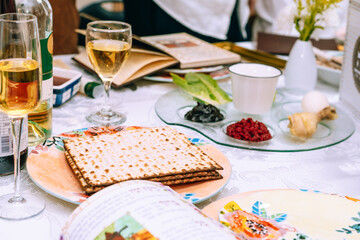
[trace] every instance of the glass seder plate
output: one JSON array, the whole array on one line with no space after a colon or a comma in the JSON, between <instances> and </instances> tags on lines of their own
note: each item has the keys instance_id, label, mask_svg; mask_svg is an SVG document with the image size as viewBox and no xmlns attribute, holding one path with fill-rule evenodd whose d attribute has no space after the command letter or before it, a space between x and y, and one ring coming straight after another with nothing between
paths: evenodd
<instances>
[{"instance_id":1,"label":"glass seder plate","mask_svg":"<svg viewBox=\"0 0 360 240\"><path fill-rule=\"evenodd\" d=\"M324 120L319 123L316 132L311 138L303 139L291 135L288 126L289 123L288 116L292 114L302 112L301 107L301 100L303 95L296 93L289 93L282 89L278 89L271 111L263 115L252 115L241 113L235 109L233 103L224 104L219 107L220 111L224 114L225 118L223 121L212 123L198 123L186 120L183 116L197 104L189 94L179 88L164 95L156 102L155 109L157 114L161 120L170 125L177 125L186 127L194 130L200 133L214 142L222 145L246 149L277 152L289 152L306 151L318 149L334 145L343 141L350 137L355 132L355 126L353 120L343 111L335 105L338 116L336 120ZM260 142L252 142L235 139L226 135L226 127L231 124L246 118L251 118L255 120L263 122L268 128L272 136L271 140Z\"/></svg>"}]
</instances>

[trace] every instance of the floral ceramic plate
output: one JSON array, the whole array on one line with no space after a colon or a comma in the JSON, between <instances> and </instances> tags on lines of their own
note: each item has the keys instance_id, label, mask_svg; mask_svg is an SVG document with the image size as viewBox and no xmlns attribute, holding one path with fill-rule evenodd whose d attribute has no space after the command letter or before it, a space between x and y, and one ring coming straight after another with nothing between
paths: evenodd
<instances>
[{"instance_id":1,"label":"floral ceramic plate","mask_svg":"<svg viewBox=\"0 0 360 240\"><path fill-rule=\"evenodd\" d=\"M317 191L297 190L267 190L263 191L248 192L225 198L211 204L203 210L204 213L220 220L224 225L237 232L244 235L243 231L248 231L255 235L253 239L262 239L259 234L264 232L271 233L276 237L268 239L289 239L293 240L302 239L360 239L360 204L357 199L330 194L321 193ZM241 224L233 224L236 218L243 220ZM258 237L256 235L252 229L257 229Z\"/></svg>"},{"instance_id":2,"label":"floral ceramic plate","mask_svg":"<svg viewBox=\"0 0 360 240\"><path fill-rule=\"evenodd\" d=\"M90 196L85 194L80 184L66 161L64 154L64 147L62 139L77 137L92 136L102 134L106 134L129 130L140 127L130 127L118 126L116 127L97 127L80 129L65 133L53 137L45 141L42 145L38 145L30 154L27 160L26 165L28 173L32 180L42 189L52 195L59 198L72 203L79 204ZM216 194L225 186L229 179L231 172L231 167L226 157L217 149L198 138L189 138L190 141L198 146L222 166L225 169L218 172L223 176L223 179L173 186L172 188L186 199L194 203L199 203L211 197Z\"/></svg>"}]
</instances>

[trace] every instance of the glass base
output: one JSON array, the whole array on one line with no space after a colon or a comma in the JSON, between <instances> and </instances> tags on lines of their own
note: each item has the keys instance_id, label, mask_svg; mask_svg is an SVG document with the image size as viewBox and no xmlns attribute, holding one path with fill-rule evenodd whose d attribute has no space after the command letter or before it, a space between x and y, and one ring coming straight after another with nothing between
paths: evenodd
<instances>
[{"instance_id":1,"label":"glass base","mask_svg":"<svg viewBox=\"0 0 360 240\"><path fill-rule=\"evenodd\" d=\"M90 122L92 123L106 126L122 124L126 121L126 117L124 114L112 111L105 114L99 111L97 112L91 113L90 115L86 116L86 119Z\"/></svg>"},{"instance_id":2,"label":"glass base","mask_svg":"<svg viewBox=\"0 0 360 240\"><path fill-rule=\"evenodd\" d=\"M0 218L7 220L23 220L31 218L36 216L40 214L45 208L45 202L41 199L35 196L24 194L19 199L15 199L12 194L7 194L0 197Z\"/></svg>"}]
</instances>

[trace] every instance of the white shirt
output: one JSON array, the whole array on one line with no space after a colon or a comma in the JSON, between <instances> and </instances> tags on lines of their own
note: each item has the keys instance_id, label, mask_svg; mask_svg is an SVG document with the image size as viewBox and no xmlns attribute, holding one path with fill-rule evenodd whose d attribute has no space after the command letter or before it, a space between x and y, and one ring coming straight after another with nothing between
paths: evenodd
<instances>
[{"instance_id":1,"label":"white shirt","mask_svg":"<svg viewBox=\"0 0 360 240\"><path fill-rule=\"evenodd\" d=\"M196 32L206 36L224 40L227 38L226 35L229 29L231 16L233 12L236 2L236 0L154 0L154 2L168 14L186 27ZM239 2L237 10L243 36L246 36L245 28L249 15L248 0L238 0Z\"/></svg>"}]
</instances>

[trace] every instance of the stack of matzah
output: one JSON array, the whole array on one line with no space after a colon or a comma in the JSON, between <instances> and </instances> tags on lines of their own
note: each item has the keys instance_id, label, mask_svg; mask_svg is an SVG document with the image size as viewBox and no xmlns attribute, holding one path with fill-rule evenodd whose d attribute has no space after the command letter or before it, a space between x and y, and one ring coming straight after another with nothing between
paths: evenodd
<instances>
[{"instance_id":1,"label":"stack of matzah","mask_svg":"<svg viewBox=\"0 0 360 240\"><path fill-rule=\"evenodd\" d=\"M124 131L113 134L106 134L88 137L66 139L64 140L66 158L75 174L78 178L86 193L93 193L107 186L118 182L135 179L143 179L162 182L167 185L179 184L214 179L219 179L223 177L215 170L220 170L223 168L199 148L191 143L184 135L169 127L162 127L160 128L144 128Z\"/></svg>"}]
</instances>

